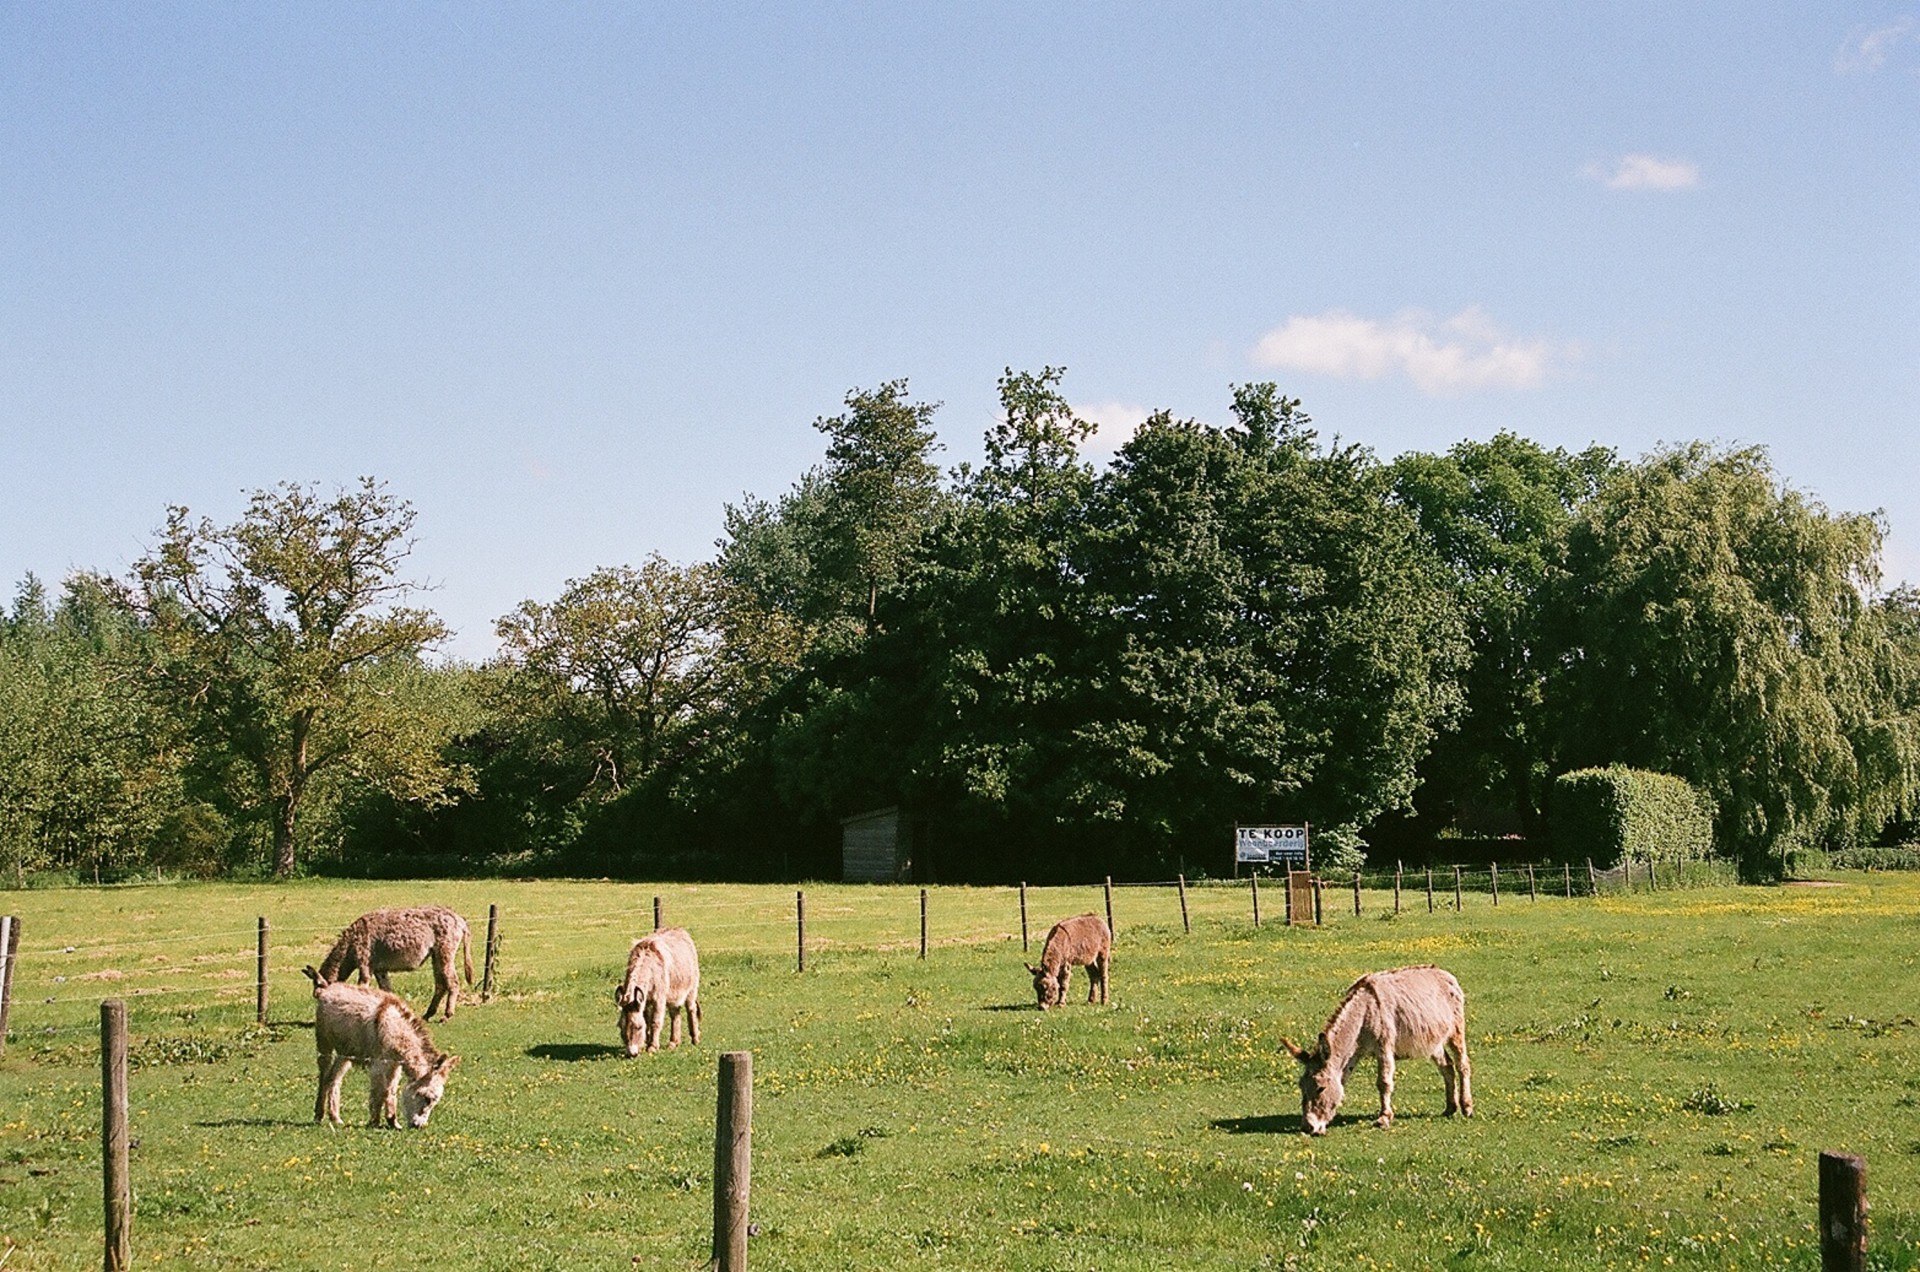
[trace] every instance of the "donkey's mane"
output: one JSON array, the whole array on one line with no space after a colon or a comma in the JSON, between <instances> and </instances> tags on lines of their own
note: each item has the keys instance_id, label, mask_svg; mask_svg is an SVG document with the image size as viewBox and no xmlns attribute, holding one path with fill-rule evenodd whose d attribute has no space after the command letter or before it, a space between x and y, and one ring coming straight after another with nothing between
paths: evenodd
<instances>
[{"instance_id":1,"label":"donkey's mane","mask_svg":"<svg viewBox=\"0 0 1920 1272\"><path fill-rule=\"evenodd\" d=\"M383 994L382 1010L393 1010L407 1028L419 1054L424 1057L429 1067L441 1058L441 1053L433 1043L424 1022L404 999L392 994Z\"/></svg>"}]
</instances>

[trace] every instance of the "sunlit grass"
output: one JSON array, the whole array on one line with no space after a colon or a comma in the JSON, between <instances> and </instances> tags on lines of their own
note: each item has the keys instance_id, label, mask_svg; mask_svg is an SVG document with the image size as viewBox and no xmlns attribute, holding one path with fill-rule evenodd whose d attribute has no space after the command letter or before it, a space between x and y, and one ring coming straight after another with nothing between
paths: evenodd
<instances>
[{"instance_id":1,"label":"sunlit grass","mask_svg":"<svg viewBox=\"0 0 1920 1272\"><path fill-rule=\"evenodd\" d=\"M126 997L133 1022L134 1245L141 1268L694 1267L709 1242L714 1070L722 1049L755 1054L754 1266L761 1268L1569 1267L1813 1266L1817 1151L1841 1148L1867 1157L1876 1267L1920 1263L1919 878L1857 875L1840 888L1666 892L1588 900L1467 897L1465 912L1369 890L1355 919L1350 895L1328 891L1325 928L1285 928L1278 887L1261 894L1267 924L1255 930L1245 888L1195 887L1187 936L1172 889L1116 889L1115 1007L1049 1012L1032 1011L1014 889L933 889L929 958L921 960L915 888L807 887L808 971L796 974L793 888L577 883L201 885L0 895L26 922L9 1047L0 1065L0 1236L8 1270L92 1266L99 1258L97 1015L102 997ZM453 903L483 939L489 902L503 915L497 993L433 1032L464 1059L430 1128L416 1134L315 1128L308 985L297 973L348 919L374 904ZM1311 1037L1354 975L1414 960L1442 962L1468 989L1477 1117L1443 1119L1441 1080L1427 1065L1402 1065L1393 1130L1375 1130L1371 1066L1356 1071L1341 1119L1324 1139L1299 1136L1294 1070L1278 1039ZM704 1045L629 1062L619 1053L610 990L658 895L703 948ZM1104 904L1099 887L1030 892L1033 943L1053 919ZM272 924L272 1025L253 1025L255 916ZM422 1005L430 982L418 972L396 983Z\"/></svg>"}]
</instances>

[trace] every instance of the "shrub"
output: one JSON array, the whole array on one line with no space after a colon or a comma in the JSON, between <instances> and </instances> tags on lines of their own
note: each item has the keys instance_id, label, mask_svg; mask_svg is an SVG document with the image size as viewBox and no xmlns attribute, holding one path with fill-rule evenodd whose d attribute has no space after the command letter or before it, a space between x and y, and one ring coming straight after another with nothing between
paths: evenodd
<instances>
[{"instance_id":1,"label":"shrub","mask_svg":"<svg viewBox=\"0 0 1920 1272\"><path fill-rule=\"evenodd\" d=\"M1625 860L1701 860L1712 854L1714 807L1710 798L1680 777L1617 766L1572 771L1556 777L1550 794L1549 821L1557 852L1573 860L1589 856L1597 866L1611 867Z\"/></svg>"}]
</instances>

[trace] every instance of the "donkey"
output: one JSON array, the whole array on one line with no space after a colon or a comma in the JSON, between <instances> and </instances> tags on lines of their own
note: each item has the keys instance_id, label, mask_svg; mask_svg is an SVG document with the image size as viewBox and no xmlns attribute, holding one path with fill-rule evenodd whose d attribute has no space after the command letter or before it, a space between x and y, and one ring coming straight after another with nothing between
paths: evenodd
<instances>
[{"instance_id":1,"label":"donkey","mask_svg":"<svg viewBox=\"0 0 1920 1272\"><path fill-rule=\"evenodd\" d=\"M363 986L371 972L381 989L391 991L388 972L415 970L432 955L435 992L424 1017L430 1020L444 1002L444 1020L453 1019L459 990L453 969L456 948L462 959L467 984L473 984L469 924L456 912L440 905L413 908L376 910L358 917L342 932L320 965L319 972L329 982L338 982L357 970Z\"/></svg>"},{"instance_id":2,"label":"donkey","mask_svg":"<svg viewBox=\"0 0 1920 1272\"><path fill-rule=\"evenodd\" d=\"M624 981L614 992L622 1038L629 1058L637 1056L643 1048L650 1053L658 1052L663 1022L670 1027L669 1047L679 1046L681 1015L685 1016L692 1044L700 1042L699 967L697 951L686 929L668 927L633 942Z\"/></svg>"},{"instance_id":3,"label":"donkey","mask_svg":"<svg viewBox=\"0 0 1920 1272\"><path fill-rule=\"evenodd\" d=\"M1040 965L1025 964L1032 976L1039 1010L1044 1011L1065 1001L1072 967L1087 966L1089 981L1088 1003L1108 1004L1112 938L1108 925L1096 914L1088 912L1058 922L1051 928L1045 941Z\"/></svg>"},{"instance_id":4,"label":"donkey","mask_svg":"<svg viewBox=\"0 0 1920 1272\"><path fill-rule=\"evenodd\" d=\"M1284 1037L1281 1044L1300 1062L1303 1130L1315 1136L1324 1134L1344 1096L1344 1080L1363 1054L1378 1057L1381 1110L1376 1125L1389 1128L1393 1119L1392 1097L1396 1058L1426 1057L1434 1060L1447 1085L1446 1114L1472 1115L1469 1060L1467 1055L1464 993L1453 975L1437 966L1423 965L1369 973L1355 982L1325 1025L1313 1050L1305 1050Z\"/></svg>"},{"instance_id":5,"label":"donkey","mask_svg":"<svg viewBox=\"0 0 1920 1272\"><path fill-rule=\"evenodd\" d=\"M316 1006L315 1034L318 1069L315 1122L340 1126L340 1092L345 1075L357 1060L369 1070L369 1127L397 1127L403 1110L407 1126L425 1127L458 1057L437 1051L424 1024L398 996L386 991L328 979L310 964L302 970L313 981Z\"/></svg>"}]
</instances>

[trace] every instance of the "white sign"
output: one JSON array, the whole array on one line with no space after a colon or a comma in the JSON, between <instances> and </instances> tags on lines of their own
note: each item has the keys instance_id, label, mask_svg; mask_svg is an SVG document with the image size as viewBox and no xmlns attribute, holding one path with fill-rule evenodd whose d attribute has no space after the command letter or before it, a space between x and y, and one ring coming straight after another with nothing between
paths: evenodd
<instances>
[{"instance_id":1,"label":"white sign","mask_svg":"<svg viewBox=\"0 0 1920 1272\"><path fill-rule=\"evenodd\" d=\"M1241 863L1306 865L1308 860L1308 827L1302 826L1236 827L1236 861Z\"/></svg>"}]
</instances>

